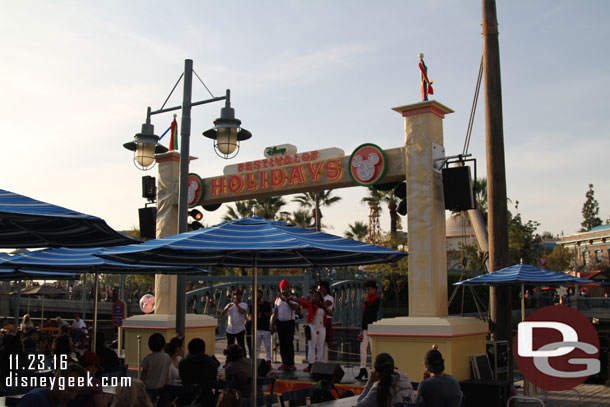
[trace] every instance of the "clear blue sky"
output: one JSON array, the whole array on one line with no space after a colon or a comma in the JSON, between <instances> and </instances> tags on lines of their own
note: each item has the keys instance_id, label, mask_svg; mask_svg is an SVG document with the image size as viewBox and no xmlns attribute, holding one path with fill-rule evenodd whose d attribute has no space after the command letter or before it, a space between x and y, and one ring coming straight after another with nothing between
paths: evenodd
<instances>
[{"instance_id":1,"label":"clear blue sky","mask_svg":"<svg viewBox=\"0 0 610 407\"><path fill-rule=\"evenodd\" d=\"M193 109L191 154L200 157L190 168L203 177L220 175L225 164L258 159L266 146L285 143L297 145L300 151L338 147L349 153L360 144L373 141L385 149L403 145L403 119L390 108L419 101L418 52L424 52L430 78L435 81L435 99L456 111L445 118L445 144L448 155L462 151L482 50L480 1L258 1L221 2L201 1L162 2L158 1L33 1L4 3L0 17L0 133L3 140L0 187L104 218L116 229L128 229L138 224L137 208L143 206L140 185L143 174L132 165L132 154L121 146L140 130L147 106L160 107L183 69L184 58L194 59L194 68L216 96L230 88L237 115L254 135L231 163L214 156L210 141L200 135L219 114L220 104ZM526 219L541 221L540 231L574 233L580 226L581 210L588 183L594 183L602 219L610 218L610 191L608 187L609 115L605 109L610 76L608 51L610 2L542 1L498 1L508 193ZM365 193L364 188L338 190L344 201L323 213L332 233L342 234L352 222L367 219L368 208L358 202ZM484 106L481 98L470 149L478 160L478 175L485 175ZM153 118L158 134L169 126L171 114ZM206 224L216 224L225 211L224 207L206 217ZM207 98L206 90L195 81L195 98ZM388 230L387 209L380 222ZM181 103L179 93L172 98L173 105Z\"/></svg>"}]
</instances>

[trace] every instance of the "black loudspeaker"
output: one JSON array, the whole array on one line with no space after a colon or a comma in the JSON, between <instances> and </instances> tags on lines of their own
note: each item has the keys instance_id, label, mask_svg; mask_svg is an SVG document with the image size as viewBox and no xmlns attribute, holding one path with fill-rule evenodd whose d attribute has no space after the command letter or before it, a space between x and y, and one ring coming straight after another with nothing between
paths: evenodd
<instances>
[{"instance_id":1,"label":"black loudspeaker","mask_svg":"<svg viewBox=\"0 0 610 407\"><path fill-rule=\"evenodd\" d=\"M156 200L156 181L155 177L151 176L142 176L142 197L147 199L152 202Z\"/></svg>"},{"instance_id":2,"label":"black loudspeaker","mask_svg":"<svg viewBox=\"0 0 610 407\"><path fill-rule=\"evenodd\" d=\"M479 407L483 406L488 407L504 407L512 394L510 381L488 381L467 380L459 383L463 393L463 407Z\"/></svg>"},{"instance_id":3,"label":"black loudspeaker","mask_svg":"<svg viewBox=\"0 0 610 407\"><path fill-rule=\"evenodd\" d=\"M267 361L263 359L257 359L257 372L258 377L264 377L268 374L271 369L267 363Z\"/></svg>"},{"instance_id":4,"label":"black loudspeaker","mask_svg":"<svg viewBox=\"0 0 610 407\"><path fill-rule=\"evenodd\" d=\"M462 211L476 208L473 188L471 182L470 167L466 166L460 166L462 167L442 168L443 189L445 204L445 209L456 211Z\"/></svg>"},{"instance_id":5,"label":"black loudspeaker","mask_svg":"<svg viewBox=\"0 0 610 407\"><path fill-rule=\"evenodd\" d=\"M139 208L139 214L140 236L143 238L149 238L156 239L156 221L157 207L146 207L144 208Z\"/></svg>"},{"instance_id":6,"label":"black loudspeaker","mask_svg":"<svg viewBox=\"0 0 610 407\"><path fill-rule=\"evenodd\" d=\"M313 364L310 373L313 379L317 381L322 380L327 380L333 383L339 383L344 375L344 371L338 363L329 363L317 362Z\"/></svg>"}]
</instances>

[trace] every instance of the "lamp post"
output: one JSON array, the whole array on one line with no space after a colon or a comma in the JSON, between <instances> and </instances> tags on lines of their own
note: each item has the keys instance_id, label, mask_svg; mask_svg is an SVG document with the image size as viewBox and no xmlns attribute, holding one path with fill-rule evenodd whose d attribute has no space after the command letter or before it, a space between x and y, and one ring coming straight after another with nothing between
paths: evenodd
<instances>
[{"instance_id":1,"label":"lamp post","mask_svg":"<svg viewBox=\"0 0 610 407\"><path fill-rule=\"evenodd\" d=\"M204 136L215 140L214 149L219 156L226 159L234 157L237 153L239 148L239 142L250 138L252 133L240 127L241 121L235 118L234 110L230 105L230 90L226 90L226 95L196 102L192 102L193 60L186 59L183 77L183 96L182 105L153 111L148 106L146 123L142 125L142 132L135 135L134 141L124 144L125 148L135 152L134 159L137 167L143 170L151 169L154 165L154 153L165 153L168 149L158 144L159 137L154 134L154 127L150 121L151 116L181 109L181 128L179 185L178 214L178 233L183 233L187 231L188 210L188 189L189 155L191 124L191 108L196 106L224 100L226 101L225 107L221 109L221 117L214 121L215 127L204 132ZM176 297L176 334L185 334L185 276L179 274L177 278Z\"/></svg>"}]
</instances>

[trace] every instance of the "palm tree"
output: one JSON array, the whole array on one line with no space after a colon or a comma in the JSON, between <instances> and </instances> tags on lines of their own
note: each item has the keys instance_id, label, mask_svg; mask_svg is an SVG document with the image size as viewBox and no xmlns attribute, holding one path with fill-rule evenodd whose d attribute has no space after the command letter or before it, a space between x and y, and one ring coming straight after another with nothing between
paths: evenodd
<instances>
[{"instance_id":1,"label":"palm tree","mask_svg":"<svg viewBox=\"0 0 610 407\"><path fill-rule=\"evenodd\" d=\"M487 218L488 207L487 200L487 178L479 178L475 180L473 187L477 206L477 207L485 219Z\"/></svg>"},{"instance_id":2,"label":"palm tree","mask_svg":"<svg viewBox=\"0 0 610 407\"><path fill-rule=\"evenodd\" d=\"M399 220L397 210L399 198L394 194L394 190L387 191L380 191L372 187L368 187L369 191L369 196L362 198L362 202L368 203L369 207L377 207L381 211L379 207L382 202L387 203L390 216L390 220L391 244L393 248L396 248L396 238Z\"/></svg>"},{"instance_id":3,"label":"palm tree","mask_svg":"<svg viewBox=\"0 0 610 407\"><path fill-rule=\"evenodd\" d=\"M300 206L306 208L314 208L314 216L317 214L315 221L316 230L320 231L322 226L321 221L322 215L320 207L325 206L329 206L341 200L341 196L332 196L332 190L323 190L318 192L306 192L298 195L291 201L299 203Z\"/></svg>"},{"instance_id":4,"label":"palm tree","mask_svg":"<svg viewBox=\"0 0 610 407\"><path fill-rule=\"evenodd\" d=\"M289 216L288 212L282 211L281 212L281 208L286 205L286 201L281 197L271 197L267 198L263 198L254 200L254 211L256 215L267 219L274 220L286 220Z\"/></svg>"},{"instance_id":5,"label":"palm tree","mask_svg":"<svg viewBox=\"0 0 610 407\"><path fill-rule=\"evenodd\" d=\"M348 225L349 228L350 229L344 232L344 236L351 239L360 241L364 241L368 234L368 227L365 222L357 221L353 224Z\"/></svg>"},{"instance_id":6,"label":"palm tree","mask_svg":"<svg viewBox=\"0 0 610 407\"><path fill-rule=\"evenodd\" d=\"M311 229L315 228L315 223L313 217L309 211L303 210L297 210L292 213L291 217L288 222L300 227Z\"/></svg>"},{"instance_id":7,"label":"palm tree","mask_svg":"<svg viewBox=\"0 0 610 407\"><path fill-rule=\"evenodd\" d=\"M254 209L255 200L247 200L245 201L235 201L235 208L229 205L227 212L221 220L226 221L234 220L246 217L252 216L255 214Z\"/></svg>"}]
</instances>

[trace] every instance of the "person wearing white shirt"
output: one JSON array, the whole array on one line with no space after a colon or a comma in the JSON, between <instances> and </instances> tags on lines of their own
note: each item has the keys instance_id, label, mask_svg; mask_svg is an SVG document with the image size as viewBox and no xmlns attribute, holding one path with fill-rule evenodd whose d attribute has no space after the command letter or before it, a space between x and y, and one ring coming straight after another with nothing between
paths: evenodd
<instances>
[{"instance_id":1,"label":"person wearing white shirt","mask_svg":"<svg viewBox=\"0 0 610 407\"><path fill-rule=\"evenodd\" d=\"M282 280L279 287L282 294L274 302L275 308L273 318L273 324L278 333L282 363L279 370L289 370L293 371L297 369L294 362L294 342L293 344L295 329L295 311L299 306L295 301L291 299L291 293L289 284L287 280Z\"/></svg>"},{"instance_id":2,"label":"person wearing white shirt","mask_svg":"<svg viewBox=\"0 0 610 407\"><path fill-rule=\"evenodd\" d=\"M228 315L228 319L226 332L227 338L227 346L234 344L236 340L245 352L245 334L246 316L248 307L246 303L242 302L243 292L240 288L234 291L233 301L226 306L222 312L222 315Z\"/></svg>"}]
</instances>

